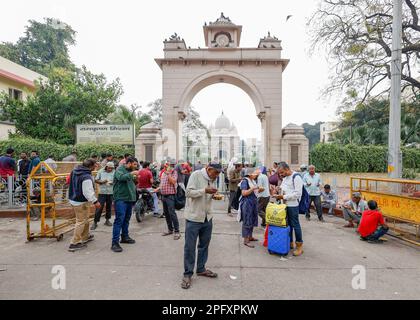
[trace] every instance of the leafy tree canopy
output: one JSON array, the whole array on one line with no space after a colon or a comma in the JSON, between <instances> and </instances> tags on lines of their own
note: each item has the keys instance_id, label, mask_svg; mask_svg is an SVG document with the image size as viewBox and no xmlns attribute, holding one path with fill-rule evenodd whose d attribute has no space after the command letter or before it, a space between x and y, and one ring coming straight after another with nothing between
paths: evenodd
<instances>
[{"instance_id":1,"label":"leafy tree canopy","mask_svg":"<svg viewBox=\"0 0 420 320\"><path fill-rule=\"evenodd\" d=\"M25 33L15 44L10 42L4 42L0 44L0 55L12 61L32 70L48 76L49 72L55 68L62 68L70 70L74 70L75 66L71 61L69 54L69 46L74 45L76 32L68 25L56 19L49 18L45 18L43 22L38 22L33 20L29 20L29 24L25 29Z\"/></svg>"},{"instance_id":2,"label":"leafy tree canopy","mask_svg":"<svg viewBox=\"0 0 420 320\"><path fill-rule=\"evenodd\" d=\"M112 124L135 124L136 136L140 133L140 130L143 125L151 122L152 120L151 115L141 112L141 106L135 105L137 104L133 104L129 107L122 105L118 105L115 111L108 116L105 123Z\"/></svg>"},{"instance_id":3,"label":"leafy tree canopy","mask_svg":"<svg viewBox=\"0 0 420 320\"><path fill-rule=\"evenodd\" d=\"M306 123L302 124L303 129L304 127L305 136L308 138L309 142L309 148L312 149L314 145L320 142L320 125L324 122L318 122L313 125Z\"/></svg>"},{"instance_id":4,"label":"leafy tree canopy","mask_svg":"<svg viewBox=\"0 0 420 320\"><path fill-rule=\"evenodd\" d=\"M370 144L385 145L388 143L389 114L389 100L381 99L374 99L368 102L359 104L353 111L347 111L342 113L341 121L339 126L339 130L333 134L333 141L342 144L350 143L364 145ZM403 102L401 108L401 143L404 145L411 145L420 144L420 96L419 96L412 102Z\"/></svg>"},{"instance_id":5,"label":"leafy tree canopy","mask_svg":"<svg viewBox=\"0 0 420 320\"><path fill-rule=\"evenodd\" d=\"M97 75L90 72L84 67L74 72L57 68L52 70L47 81L40 84L34 96L30 96L26 101L10 99L7 95L3 95L0 100L0 107L3 119L12 119L15 123L18 134L40 139L49 140L64 144L73 144L75 140L75 124L93 124L105 120L108 115L114 111L123 92L122 87L118 79L108 83L103 74Z\"/></svg>"},{"instance_id":6,"label":"leafy tree canopy","mask_svg":"<svg viewBox=\"0 0 420 320\"><path fill-rule=\"evenodd\" d=\"M371 98L380 97L389 92L391 73L390 66L392 45L392 0L322 0L317 11L307 23L310 27L313 46L313 50L327 48L328 58L331 68L330 84L325 90L324 94L330 94L334 92L347 92L347 98L342 106L344 109L353 107L355 102L363 102ZM420 8L419 0L403 0L402 40L402 89L405 95L416 96L420 90L419 70L420 54L420 29L418 13Z\"/></svg>"}]
</instances>

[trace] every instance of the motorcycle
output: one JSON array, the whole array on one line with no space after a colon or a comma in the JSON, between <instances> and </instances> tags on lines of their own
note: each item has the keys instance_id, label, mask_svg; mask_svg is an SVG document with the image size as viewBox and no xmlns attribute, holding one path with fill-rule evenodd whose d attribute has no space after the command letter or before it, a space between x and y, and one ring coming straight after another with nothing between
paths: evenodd
<instances>
[{"instance_id":1,"label":"motorcycle","mask_svg":"<svg viewBox=\"0 0 420 320\"><path fill-rule=\"evenodd\" d=\"M138 194L138 199L136 203L133 208L133 212L135 215L137 222L142 222L147 213L153 213L154 209L153 198L152 193L146 189L139 189L137 190Z\"/></svg>"}]
</instances>

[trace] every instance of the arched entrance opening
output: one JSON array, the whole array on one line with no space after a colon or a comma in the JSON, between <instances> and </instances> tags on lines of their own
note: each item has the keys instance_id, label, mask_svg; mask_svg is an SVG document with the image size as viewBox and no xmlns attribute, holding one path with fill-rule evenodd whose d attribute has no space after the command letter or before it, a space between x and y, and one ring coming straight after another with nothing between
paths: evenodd
<instances>
[{"instance_id":1,"label":"arched entrance opening","mask_svg":"<svg viewBox=\"0 0 420 320\"><path fill-rule=\"evenodd\" d=\"M271 165L273 161L285 160L290 162L292 151L298 155L295 162L303 163L308 161L308 143L302 132L302 128L293 126L282 129L282 75L288 64L289 59L283 59L281 54L282 50L281 40L269 34L261 39L256 47L246 48L240 46L242 31L242 26L235 24L227 17L222 14L216 21L207 23L203 27L206 48L195 48L187 47L185 41L176 33L164 41L164 58L154 59L162 71L162 103L163 123L162 128L145 127L137 139L136 153L141 158L149 144L153 146L155 159L173 158L181 159L184 152L182 125L187 116L186 111L195 96L200 90L217 83L227 83L238 87L247 93L254 105L257 116L261 122L262 134L262 162L266 165Z\"/></svg>"},{"instance_id":2,"label":"arched entrance opening","mask_svg":"<svg viewBox=\"0 0 420 320\"><path fill-rule=\"evenodd\" d=\"M182 158L195 163L199 160L203 163L212 160L218 161L225 165L234 157L243 162L247 162L259 165L264 162L262 148L264 144L260 118L258 119L254 102L244 90L236 85L218 82L207 86L198 91L190 102L193 109L185 110L186 118L183 122L182 136L183 140L183 154ZM204 125L199 129L200 124Z\"/></svg>"},{"instance_id":3,"label":"arched entrance opening","mask_svg":"<svg viewBox=\"0 0 420 320\"><path fill-rule=\"evenodd\" d=\"M217 70L203 73L191 80L185 88L180 98L178 105L178 112L181 116L177 125L177 140L178 154L183 156L183 158L189 157L188 152L191 150L185 150L185 142L188 145L183 126L186 118L188 117L188 107L191 106L193 99L203 90L209 87L219 84L230 85L239 89L245 93L252 102L255 111L256 119L261 124L256 123L261 127L260 142L260 153L258 156L258 164L265 163L266 150L264 148L266 139L265 135L266 131L266 126L264 106L263 98L256 85L247 77L241 73L223 68ZM214 145L222 141L217 142L211 139L211 135L207 131L208 156L208 160L216 160L214 154L219 161L226 161L226 158L230 157L236 152L227 152L225 156L221 158L214 150L218 148ZM224 144L229 144L229 150L231 151L232 144L236 147L234 141L228 142L223 135L217 135L218 139L222 136ZM241 160L246 161L246 159L242 159L242 154L245 148L245 142L241 140L239 148L241 149Z\"/></svg>"}]
</instances>

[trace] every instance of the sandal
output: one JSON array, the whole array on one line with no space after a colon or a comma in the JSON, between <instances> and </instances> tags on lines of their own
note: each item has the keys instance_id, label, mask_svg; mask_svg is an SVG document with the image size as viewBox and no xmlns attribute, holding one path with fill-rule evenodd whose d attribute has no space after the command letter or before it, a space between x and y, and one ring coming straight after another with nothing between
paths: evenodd
<instances>
[{"instance_id":1,"label":"sandal","mask_svg":"<svg viewBox=\"0 0 420 320\"><path fill-rule=\"evenodd\" d=\"M179 240L181 237L180 233L175 233L174 238L174 240Z\"/></svg>"},{"instance_id":2,"label":"sandal","mask_svg":"<svg viewBox=\"0 0 420 320\"><path fill-rule=\"evenodd\" d=\"M257 239L252 237L248 240L251 241L260 241Z\"/></svg>"},{"instance_id":3,"label":"sandal","mask_svg":"<svg viewBox=\"0 0 420 320\"><path fill-rule=\"evenodd\" d=\"M189 289L191 286L191 277L184 277L182 281L181 286L184 289Z\"/></svg>"},{"instance_id":4,"label":"sandal","mask_svg":"<svg viewBox=\"0 0 420 320\"><path fill-rule=\"evenodd\" d=\"M249 242L244 242L244 245L251 248L255 248L255 246L250 244Z\"/></svg>"},{"instance_id":5,"label":"sandal","mask_svg":"<svg viewBox=\"0 0 420 320\"><path fill-rule=\"evenodd\" d=\"M218 276L217 273L215 273L208 269L207 268L204 272L198 273L197 272L197 276L202 276L212 278L216 278Z\"/></svg>"},{"instance_id":6,"label":"sandal","mask_svg":"<svg viewBox=\"0 0 420 320\"><path fill-rule=\"evenodd\" d=\"M173 234L173 232L172 231L168 231L163 233L162 232L162 236L168 236Z\"/></svg>"}]
</instances>

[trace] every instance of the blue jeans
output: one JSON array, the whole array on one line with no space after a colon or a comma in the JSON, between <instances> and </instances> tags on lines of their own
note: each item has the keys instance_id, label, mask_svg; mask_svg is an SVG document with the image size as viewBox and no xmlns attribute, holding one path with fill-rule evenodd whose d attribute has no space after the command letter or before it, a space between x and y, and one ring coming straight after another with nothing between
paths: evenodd
<instances>
[{"instance_id":1,"label":"blue jeans","mask_svg":"<svg viewBox=\"0 0 420 320\"><path fill-rule=\"evenodd\" d=\"M132 212L133 202L126 202L118 199L115 203L115 220L113 226L113 230L112 243L119 243L120 237L125 238L129 236L129 230L128 232L129 224Z\"/></svg>"},{"instance_id":2,"label":"blue jeans","mask_svg":"<svg viewBox=\"0 0 420 320\"><path fill-rule=\"evenodd\" d=\"M194 268L196 257L197 238L199 239L198 248L197 273L203 272L206 270L205 265L207 261L208 257L208 248L210 243L212 232L212 220L208 221L207 220L203 223L198 222L194 222L186 220L185 233L184 258L184 276L192 276L194 272Z\"/></svg>"},{"instance_id":3,"label":"blue jeans","mask_svg":"<svg viewBox=\"0 0 420 320\"><path fill-rule=\"evenodd\" d=\"M253 226L249 227L250 226L244 226L246 225L242 224L242 236L243 238L252 237L253 233L253 228L254 228Z\"/></svg>"},{"instance_id":4,"label":"blue jeans","mask_svg":"<svg viewBox=\"0 0 420 320\"><path fill-rule=\"evenodd\" d=\"M288 224L290 227L290 241L293 242L293 231L294 231L296 239L296 243L297 242L303 243L302 235L302 231L299 220L299 207L287 207L287 220Z\"/></svg>"},{"instance_id":5,"label":"blue jeans","mask_svg":"<svg viewBox=\"0 0 420 320\"><path fill-rule=\"evenodd\" d=\"M384 227L379 227L375 232L370 235L366 237L365 238L369 240L377 240L388 232L389 229Z\"/></svg>"}]
</instances>

